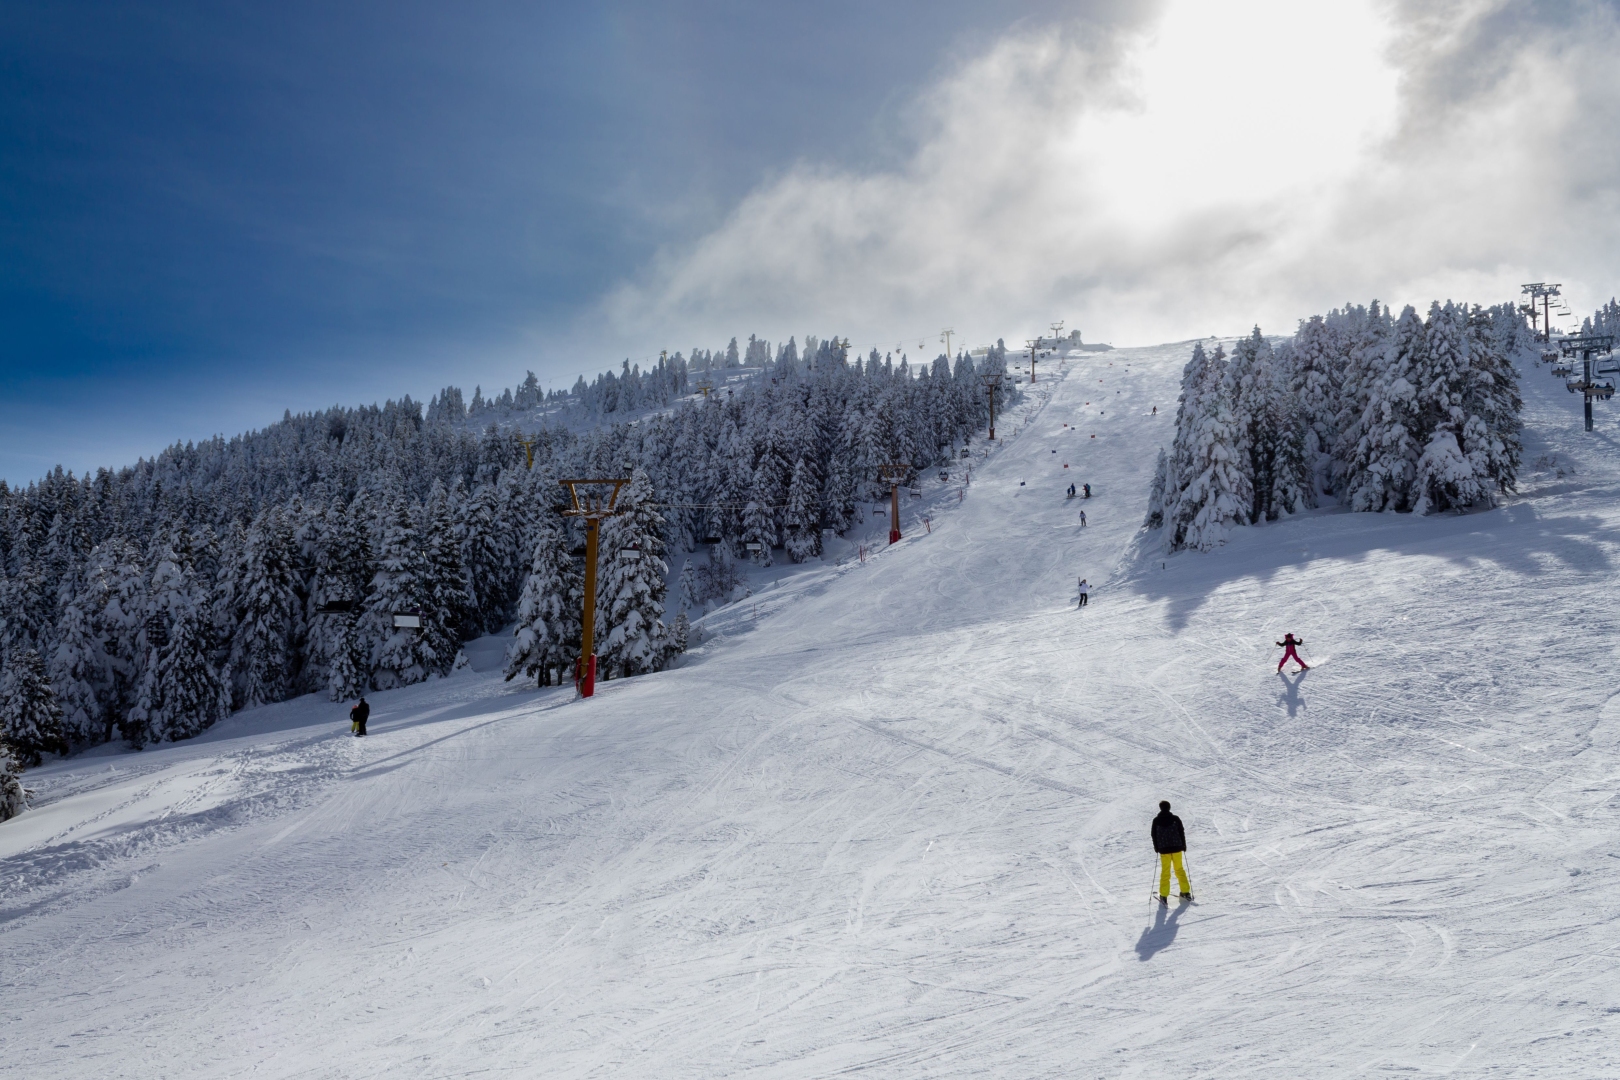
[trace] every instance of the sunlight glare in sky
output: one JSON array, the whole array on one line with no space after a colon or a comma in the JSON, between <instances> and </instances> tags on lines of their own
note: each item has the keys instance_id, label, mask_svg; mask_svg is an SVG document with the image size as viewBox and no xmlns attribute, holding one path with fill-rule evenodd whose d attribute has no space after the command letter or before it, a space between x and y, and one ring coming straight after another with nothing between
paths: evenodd
<instances>
[{"instance_id":1,"label":"sunlight glare in sky","mask_svg":"<svg viewBox=\"0 0 1620 1080\"><path fill-rule=\"evenodd\" d=\"M1235 201L1251 204L1310 188L1342 174L1394 123L1397 74L1385 58L1389 30L1373 3L1305 4L1292 0L1172 0L1160 24L1140 41L1125 65L1134 100L1127 107L1089 112L1077 125L1074 151L1083 158L1107 207L1122 219L1151 227L1172 222L1179 216Z\"/></svg>"}]
</instances>

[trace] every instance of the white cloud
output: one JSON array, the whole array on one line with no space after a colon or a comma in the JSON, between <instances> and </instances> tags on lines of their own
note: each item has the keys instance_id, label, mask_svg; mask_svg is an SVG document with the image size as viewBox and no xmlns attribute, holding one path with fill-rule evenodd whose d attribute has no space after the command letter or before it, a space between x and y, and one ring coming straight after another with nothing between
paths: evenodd
<instances>
[{"instance_id":1,"label":"white cloud","mask_svg":"<svg viewBox=\"0 0 1620 1080\"><path fill-rule=\"evenodd\" d=\"M1562 279L1579 312L1613 293L1620 151L1613 146L1620 92L1612 64L1620 32L1608 5L1579 5L1531 22L1508 2L1298 4L1297 0L1172 0L1153 27L1087 37L1057 28L1013 33L928 92L922 110L928 126L904 169L862 174L805 162L747 196L722 226L693 245L672 251L605 301L616 334L645 344L721 340L733 333L841 333L882 347L954 324L968 342L1025 335L1061 317L1093 339L1144 343L1262 326L1284 332L1299 317L1348 300L1509 299L1523 280Z\"/></svg>"}]
</instances>

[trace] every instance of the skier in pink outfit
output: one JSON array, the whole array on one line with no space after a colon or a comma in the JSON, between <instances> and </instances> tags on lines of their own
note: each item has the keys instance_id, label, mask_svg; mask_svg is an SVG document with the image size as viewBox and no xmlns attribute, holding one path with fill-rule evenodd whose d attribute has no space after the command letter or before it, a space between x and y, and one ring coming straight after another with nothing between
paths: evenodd
<instances>
[{"instance_id":1,"label":"skier in pink outfit","mask_svg":"<svg viewBox=\"0 0 1620 1080\"><path fill-rule=\"evenodd\" d=\"M1275 643L1280 647L1285 647L1285 652L1278 665L1278 671L1280 672L1285 663L1290 659L1297 663L1302 670L1308 670L1309 666L1300 658L1296 650L1296 646L1302 645L1303 641L1295 638L1291 633L1285 633L1285 640Z\"/></svg>"}]
</instances>

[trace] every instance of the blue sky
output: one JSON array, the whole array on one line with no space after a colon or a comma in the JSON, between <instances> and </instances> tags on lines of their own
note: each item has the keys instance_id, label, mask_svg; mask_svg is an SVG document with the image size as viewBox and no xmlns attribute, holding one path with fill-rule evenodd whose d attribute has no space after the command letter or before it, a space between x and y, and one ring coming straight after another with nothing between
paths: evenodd
<instances>
[{"instance_id":1,"label":"blue sky","mask_svg":"<svg viewBox=\"0 0 1620 1080\"><path fill-rule=\"evenodd\" d=\"M516 383L527 367L562 382L615 363L613 349L593 346L589 308L661 248L710 230L745 192L793 160L826 158L869 167L902 150L898 119L912 93L980 39L1044 12L1041 4L954 1L796 5L703 2L578 4L200 3L115 4L17 0L0 12L0 386L0 475L15 483L55 466L123 465L172 441L261 425L293 410L430 392L443 384Z\"/></svg>"},{"instance_id":2,"label":"blue sky","mask_svg":"<svg viewBox=\"0 0 1620 1080\"><path fill-rule=\"evenodd\" d=\"M1297 319L1347 301L1512 300L1521 281L1560 280L1578 313L1614 296L1620 276L1620 146L1620 4L1414 0L916 0L775 4L682 0L584 5L492 3L99 3L11 0L0 16L0 478L25 482L52 467L122 466L174 442L263 426L292 411L516 383L528 368L556 386L664 348L721 347L728 337L849 334L858 346L931 353L945 325L966 345L1018 339L1060 318L1095 341L1142 345L1212 333L1289 332Z\"/></svg>"}]
</instances>

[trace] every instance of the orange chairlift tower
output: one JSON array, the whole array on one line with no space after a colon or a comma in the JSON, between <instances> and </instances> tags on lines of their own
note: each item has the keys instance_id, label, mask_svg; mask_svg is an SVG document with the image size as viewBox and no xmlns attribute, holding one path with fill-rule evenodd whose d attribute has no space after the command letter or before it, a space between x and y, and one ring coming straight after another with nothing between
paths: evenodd
<instances>
[{"instance_id":1,"label":"orange chairlift tower","mask_svg":"<svg viewBox=\"0 0 1620 1080\"><path fill-rule=\"evenodd\" d=\"M910 467L903 464L887 464L879 466L880 477L891 484L891 525L888 543L893 544L903 537L899 527L899 514L898 485L910 473Z\"/></svg>"},{"instance_id":2,"label":"orange chairlift tower","mask_svg":"<svg viewBox=\"0 0 1620 1080\"><path fill-rule=\"evenodd\" d=\"M601 520L626 512L616 506L620 491L630 481L629 477L609 479L563 480L561 484L568 489L572 500L572 508L564 511L564 515L584 518L587 544L585 566L581 653L576 669L576 682L582 697L593 697L597 658L594 653L594 625L599 529Z\"/></svg>"}]
</instances>

